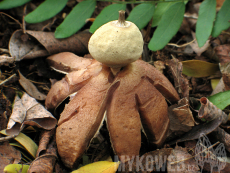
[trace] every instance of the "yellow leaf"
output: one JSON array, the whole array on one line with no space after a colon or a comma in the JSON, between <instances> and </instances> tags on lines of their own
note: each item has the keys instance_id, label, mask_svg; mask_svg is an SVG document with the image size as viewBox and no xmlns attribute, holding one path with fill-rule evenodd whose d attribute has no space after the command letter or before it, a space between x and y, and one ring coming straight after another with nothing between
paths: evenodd
<instances>
[{"instance_id":1,"label":"yellow leaf","mask_svg":"<svg viewBox=\"0 0 230 173\"><path fill-rule=\"evenodd\" d=\"M22 145L31 155L32 156L35 158L38 147L36 143L30 138L24 134L23 133L19 133L19 135L14 138L14 139ZM6 135L7 135L5 131L6 130L1 130L3 131L0 131L1 134Z\"/></svg>"},{"instance_id":2,"label":"yellow leaf","mask_svg":"<svg viewBox=\"0 0 230 173\"><path fill-rule=\"evenodd\" d=\"M215 89L218 84L220 80L221 79L211 79L211 84L213 91Z\"/></svg>"},{"instance_id":3,"label":"yellow leaf","mask_svg":"<svg viewBox=\"0 0 230 173\"><path fill-rule=\"evenodd\" d=\"M182 61L183 67L183 74L187 75L188 76L200 78L198 77L206 77L215 74L218 70L219 72L219 68L218 64L210 63L205 61L197 60L190 60L186 61Z\"/></svg>"},{"instance_id":4,"label":"yellow leaf","mask_svg":"<svg viewBox=\"0 0 230 173\"><path fill-rule=\"evenodd\" d=\"M73 173L115 173L118 168L118 167L120 163L121 162L116 162L102 161L98 161L100 162L95 162L84 166L80 168L79 169L72 172Z\"/></svg>"},{"instance_id":5,"label":"yellow leaf","mask_svg":"<svg viewBox=\"0 0 230 173\"><path fill-rule=\"evenodd\" d=\"M27 171L29 167L29 165L15 164L11 164L7 165L4 169L4 173L19 173L19 172L23 173L27 173Z\"/></svg>"}]
</instances>

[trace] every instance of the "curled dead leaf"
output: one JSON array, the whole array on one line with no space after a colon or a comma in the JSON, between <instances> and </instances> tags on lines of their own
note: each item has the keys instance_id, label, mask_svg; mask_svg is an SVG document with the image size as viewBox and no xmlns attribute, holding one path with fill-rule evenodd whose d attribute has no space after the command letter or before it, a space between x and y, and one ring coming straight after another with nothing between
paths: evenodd
<instances>
[{"instance_id":1,"label":"curled dead leaf","mask_svg":"<svg viewBox=\"0 0 230 173\"><path fill-rule=\"evenodd\" d=\"M198 113L198 116L200 119L203 118L208 121L212 121L220 117L222 119L222 123L224 124L227 123L228 119L228 115L220 109L216 107L213 103L209 101L206 97L202 97L200 100L201 104L201 106Z\"/></svg>"},{"instance_id":2,"label":"curled dead leaf","mask_svg":"<svg viewBox=\"0 0 230 173\"><path fill-rule=\"evenodd\" d=\"M55 133L55 129L52 129L54 130L44 132L41 137L42 137L40 141L39 140L39 145L36 156L37 156L35 160L31 163L29 168L28 173L34 173L34 172L38 173L42 172L41 173L45 172L46 173L53 173L54 168L56 163L57 157L57 151L55 137L53 137L54 133Z\"/></svg>"},{"instance_id":3,"label":"curled dead leaf","mask_svg":"<svg viewBox=\"0 0 230 173\"><path fill-rule=\"evenodd\" d=\"M57 158L57 156L50 154L45 154L35 159L31 164L27 172L28 173L35 173L33 172L40 173L53 173L53 169L55 165Z\"/></svg>"},{"instance_id":4,"label":"curled dead leaf","mask_svg":"<svg viewBox=\"0 0 230 173\"><path fill-rule=\"evenodd\" d=\"M10 135L17 135L23 129L25 125L37 126L37 127L49 130L55 128L57 121L50 112L49 112L40 104L33 98L28 95L29 94L24 93L21 99L17 97L14 105L13 112L10 117L10 119L7 126L6 132Z\"/></svg>"},{"instance_id":5,"label":"curled dead leaf","mask_svg":"<svg viewBox=\"0 0 230 173\"><path fill-rule=\"evenodd\" d=\"M14 57L16 61L20 61L22 59L28 59L47 56L61 52L72 52L78 55L83 55L87 53L88 53L88 41L91 35L88 31L84 31L65 39L57 39L54 37L54 33L50 32L35 31L31 31L27 30L25 33L29 35L29 39L23 41L22 38L25 34L20 30L16 30L12 35L9 44L9 48L11 56Z\"/></svg>"},{"instance_id":6,"label":"curled dead leaf","mask_svg":"<svg viewBox=\"0 0 230 173\"><path fill-rule=\"evenodd\" d=\"M39 157L42 153L40 152L44 152L43 153L47 150L48 146L48 145L51 141L53 137L54 133L55 135L56 130L53 129L48 131L47 130L43 131L41 135L38 148L37 152L36 157Z\"/></svg>"}]
</instances>

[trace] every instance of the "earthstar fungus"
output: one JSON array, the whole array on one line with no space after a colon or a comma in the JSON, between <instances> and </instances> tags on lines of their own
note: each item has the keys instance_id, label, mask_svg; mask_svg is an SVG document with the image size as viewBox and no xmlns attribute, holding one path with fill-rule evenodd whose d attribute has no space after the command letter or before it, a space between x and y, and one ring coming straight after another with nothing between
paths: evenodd
<instances>
[{"instance_id":1,"label":"earthstar fungus","mask_svg":"<svg viewBox=\"0 0 230 173\"><path fill-rule=\"evenodd\" d=\"M77 92L73 99L67 104L59 119L56 134L56 141L59 154L63 162L67 167L74 168L94 136L100 127L106 115L110 138L114 151L123 163L129 158L139 155L139 151L141 146L141 128L150 142L158 146L162 145L166 137L169 121L167 109L168 107L165 98L171 102L175 102L179 100L179 96L172 85L164 75L148 63L138 59L143 51L143 39L139 30L133 23L124 20L124 12L120 12L119 20L110 22L102 26L94 33L89 42L89 48L90 54L96 59L88 59L76 56L76 61L81 62L78 70L70 72L60 81L56 82L49 91L45 104L48 109L53 109L65 98L72 93ZM108 26L109 31L106 31ZM110 30L111 34L108 34Z\"/></svg>"}]
</instances>

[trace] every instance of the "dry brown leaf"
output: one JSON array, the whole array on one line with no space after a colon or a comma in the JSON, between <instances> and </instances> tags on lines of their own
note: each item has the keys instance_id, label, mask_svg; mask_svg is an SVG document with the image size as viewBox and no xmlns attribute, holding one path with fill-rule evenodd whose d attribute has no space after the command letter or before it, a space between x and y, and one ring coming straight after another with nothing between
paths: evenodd
<instances>
[{"instance_id":1,"label":"dry brown leaf","mask_svg":"<svg viewBox=\"0 0 230 173\"><path fill-rule=\"evenodd\" d=\"M173 150L172 151L167 160L167 169L168 173L198 173L200 169L199 168L193 157L187 152L187 150L181 147L175 146L177 147Z\"/></svg>"},{"instance_id":2,"label":"dry brown leaf","mask_svg":"<svg viewBox=\"0 0 230 173\"><path fill-rule=\"evenodd\" d=\"M212 132L217 128L219 127L222 122L222 118L218 117L220 118L215 119L215 121L211 121L207 123L201 124L198 125L193 127L190 131L185 134L178 139L173 141L169 142L169 144L174 144L180 142L192 140L197 139L199 138L201 134L208 134Z\"/></svg>"},{"instance_id":3,"label":"dry brown leaf","mask_svg":"<svg viewBox=\"0 0 230 173\"><path fill-rule=\"evenodd\" d=\"M12 57L15 57L16 61L19 61L23 59L28 59L47 56L50 55L62 52L72 52L78 55L83 55L87 53L88 53L88 41L92 34L87 31L84 31L74 35L65 39L57 39L54 37L54 33L50 32L35 31L31 31L27 30L25 35L21 30L16 30L12 35L10 40L9 47L10 53Z\"/></svg>"},{"instance_id":4,"label":"dry brown leaf","mask_svg":"<svg viewBox=\"0 0 230 173\"><path fill-rule=\"evenodd\" d=\"M196 52L199 57L203 52L207 50L210 45L209 40L207 40L205 44L203 44L205 45L200 48L198 45L197 41L194 42L190 44L190 45L194 51L195 52ZM194 32L191 32L193 37L194 40L196 37Z\"/></svg>"},{"instance_id":5,"label":"dry brown leaf","mask_svg":"<svg viewBox=\"0 0 230 173\"><path fill-rule=\"evenodd\" d=\"M187 79L188 78L186 78L182 75L183 67L182 63L177 59L173 57L174 58L169 61L168 60L168 65L170 69L170 70L172 73L174 79L174 83L175 87L181 98L187 98L188 100L189 94L189 83Z\"/></svg>"},{"instance_id":6,"label":"dry brown leaf","mask_svg":"<svg viewBox=\"0 0 230 173\"><path fill-rule=\"evenodd\" d=\"M219 11L223 4L225 0L216 0L216 7L217 11Z\"/></svg>"},{"instance_id":7,"label":"dry brown leaf","mask_svg":"<svg viewBox=\"0 0 230 173\"><path fill-rule=\"evenodd\" d=\"M18 100L18 97L15 103L15 107L13 108L13 112L8 123L8 125L6 131L8 135L17 135L23 129L25 125L38 126L36 127L42 128L48 130L55 128L57 121L50 112L49 112L39 103L33 98L28 95L29 94L24 93L21 99Z\"/></svg>"},{"instance_id":8,"label":"dry brown leaf","mask_svg":"<svg viewBox=\"0 0 230 173\"><path fill-rule=\"evenodd\" d=\"M229 63L230 61L229 56L230 58L230 44L226 44L224 45L220 45L216 47L215 46L215 51L219 59L221 64Z\"/></svg>"},{"instance_id":9,"label":"dry brown leaf","mask_svg":"<svg viewBox=\"0 0 230 173\"><path fill-rule=\"evenodd\" d=\"M215 51L219 59L220 63L221 64L219 64L222 75L223 80L225 88L225 90L230 90L230 45L228 44L224 44L226 45L220 45L215 48Z\"/></svg>"},{"instance_id":10,"label":"dry brown leaf","mask_svg":"<svg viewBox=\"0 0 230 173\"><path fill-rule=\"evenodd\" d=\"M46 95L38 91L38 90L34 84L26 78L18 71L19 73L19 78L20 76L19 82L21 85L29 95L33 97L38 100L44 100L46 99Z\"/></svg>"},{"instance_id":11,"label":"dry brown leaf","mask_svg":"<svg viewBox=\"0 0 230 173\"><path fill-rule=\"evenodd\" d=\"M9 164L15 164L19 163L19 162L21 159L21 153L12 146L7 142L4 143L0 143L0 172L3 172L5 166L7 166Z\"/></svg>"},{"instance_id":12,"label":"dry brown leaf","mask_svg":"<svg viewBox=\"0 0 230 173\"><path fill-rule=\"evenodd\" d=\"M171 137L172 137L184 134L186 132L187 132L192 129L192 128L195 124L195 120L194 119L191 111L189 107L189 103L187 99L185 97L178 102L178 105L173 105L169 107L168 116L169 114L170 123L168 136Z\"/></svg>"},{"instance_id":13,"label":"dry brown leaf","mask_svg":"<svg viewBox=\"0 0 230 173\"><path fill-rule=\"evenodd\" d=\"M78 55L83 55L87 53L88 53L88 41L92 34L88 31L84 31L74 35L65 39L57 39L54 37L54 33L50 32L31 31L27 31L25 32L37 39L46 49L49 53L50 55L61 52L70 52L74 53Z\"/></svg>"},{"instance_id":14,"label":"dry brown leaf","mask_svg":"<svg viewBox=\"0 0 230 173\"><path fill-rule=\"evenodd\" d=\"M214 137L219 141L224 144L225 148L229 153L230 151L230 135L222 129L219 127L217 129L212 132L213 137Z\"/></svg>"},{"instance_id":15,"label":"dry brown leaf","mask_svg":"<svg viewBox=\"0 0 230 173\"><path fill-rule=\"evenodd\" d=\"M8 117L10 116L11 112L11 104L10 102L3 93L2 91L0 94L0 104L1 102L0 111L0 131L6 128L7 127Z\"/></svg>"},{"instance_id":16,"label":"dry brown leaf","mask_svg":"<svg viewBox=\"0 0 230 173\"><path fill-rule=\"evenodd\" d=\"M157 70L159 70L163 75L163 70L165 69L165 65L163 61L154 61L154 65Z\"/></svg>"},{"instance_id":17,"label":"dry brown leaf","mask_svg":"<svg viewBox=\"0 0 230 173\"><path fill-rule=\"evenodd\" d=\"M139 169L143 172L147 173L148 172L157 171L158 173L161 169L161 171L165 171L166 167L165 164L166 166L167 157L171 154L172 148L161 148L163 149L159 149L146 153L140 157L142 158L138 159L142 161L140 165L140 163L135 163L134 166L136 169L138 165L139 167Z\"/></svg>"},{"instance_id":18,"label":"dry brown leaf","mask_svg":"<svg viewBox=\"0 0 230 173\"><path fill-rule=\"evenodd\" d=\"M225 91L230 90L230 63L227 63L223 65L220 65L220 69L222 74L223 80L225 87Z\"/></svg>"}]
</instances>

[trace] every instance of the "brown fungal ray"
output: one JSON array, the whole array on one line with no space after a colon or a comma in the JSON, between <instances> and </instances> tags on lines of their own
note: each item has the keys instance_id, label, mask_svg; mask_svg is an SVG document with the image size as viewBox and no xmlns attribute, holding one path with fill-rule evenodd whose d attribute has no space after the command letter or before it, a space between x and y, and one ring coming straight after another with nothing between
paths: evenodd
<instances>
[{"instance_id":1,"label":"brown fungal ray","mask_svg":"<svg viewBox=\"0 0 230 173\"><path fill-rule=\"evenodd\" d=\"M48 57L46 60L51 67L55 69L69 73L69 72L74 71L80 70L84 68L88 68L86 67L92 64L92 59L88 59L86 58L80 57L70 52L63 52L61 53L55 54Z\"/></svg>"},{"instance_id":2,"label":"brown fungal ray","mask_svg":"<svg viewBox=\"0 0 230 173\"><path fill-rule=\"evenodd\" d=\"M110 86L109 79L112 75L107 67L103 67L102 71L96 76L91 79L84 87L80 89L76 95L69 103L65 108L60 117L57 128L56 137L58 152L62 160L67 167L74 168L77 164L78 160L84 152L88 145L90 141L98 130L100 125L102 121L105 110L106 100L106 95L108 90Z\"/></svg>"},{"instance_id":3,"label":"brown fungal ray","mask_svg":"<svg viewBox=\"0 0 230 173\"><path fill-rule=\"evenodd\" d=\"M95 60L94 59L91 65L90 65L86 68L84 68L78 71L74 71L67 74L62 80L55 83L51 88L46 98L45 104L48 110L49 109L53 109L62 101L69 95L77 91L83 87L91 78L93 76L95 76L101 71L102 67L101 63L100 63Z\"/></svg>"},{"instance_id":4,"label":"brown fungal ray","mask_svg":"<svg viewBox=\"0 0 230 173\"><path fill-rule=\"evenodd\" d=\"M143 129L149 141L154 144L158 146L162 145L166 137L166 133L168 129L169 125L168 111L168 106L164 98L160 92L148 81L148 78L143 78L140 83L140 84L136 90L136 96L138 104L138 107L141 119Z\"/></svg>"},{"instance_id":5,"label":"brown fungal ray","mask_svg":"<svg viewBox=\"0 0 230 173\"><path fill-rule=\"evenodd\" d=\"M140 116L137 108L135 94L135 88L139 83L141 79L141 75L138 70L133 63L131 63L118 73L116 79L115 77L115 82L120 80L120 85L114 92L107 109L107 125L110 135L111 142L114 150L117 155L122 162L124 162L138 155L139 155L139 151L141 146L141 125Z\"/></svg>"},{"instance_id":6,"label":"brown fungal ray","mask_svg":"<svg viewBox=\"0 0 230 173\"><path fill-rule=\"evenodd\" d=\"M178 94L173 86L165 76L159 71L154 67L146 62L145 62L141 60L138 60L134 62L139 68L141 68L145 69L145 75L149 77L151 82L160 93L168 100L173 103L178 101L180 99Z\"/></svg>"}]
</instances>

